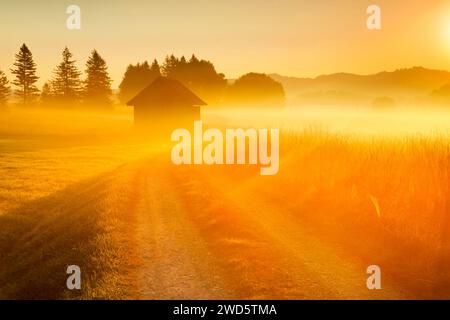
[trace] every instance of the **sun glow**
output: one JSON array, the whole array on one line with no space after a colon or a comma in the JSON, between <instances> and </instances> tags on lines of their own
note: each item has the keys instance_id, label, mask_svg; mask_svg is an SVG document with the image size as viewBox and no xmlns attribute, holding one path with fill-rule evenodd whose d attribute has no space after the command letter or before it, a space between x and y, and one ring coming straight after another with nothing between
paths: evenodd
<instances>
[{"instance_id":1,"label":"sun glow","mask_svg":"<svg viewBox=\"0 0 450 320\"><path fill-rule=\"evenodd\" d=\"M450 18L447 18L444 24L444 29L443 36L446 48L449 49L450 49Z\"/></svg>"},{"instance_id":2,"label":"sun glow","mask_svg":"<svg viewBox=\"0 0 450 320\"><path fill-rule=\"evenodd\" d=\"M437 33L438 37L436 38L439 43L439 46L445 50L446 52L450 53L450 5L446 4L445 6L441 6L437 9L429 13L428 20L434 21L432 32Z\"/></svg>"}]
</instances>

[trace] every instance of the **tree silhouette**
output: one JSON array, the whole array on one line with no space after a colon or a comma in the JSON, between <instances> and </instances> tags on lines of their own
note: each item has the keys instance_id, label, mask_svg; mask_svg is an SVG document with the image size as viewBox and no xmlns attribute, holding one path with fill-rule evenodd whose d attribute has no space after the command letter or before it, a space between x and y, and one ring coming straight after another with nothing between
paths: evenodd
<instances>
[{"instance_id":1,"label":"tree silhouette","mask_svg":"<svg viewBox=\"0 0 450 320\"><path fill-rule=\"evenodd\" d=\"M126 103L138 93L157 78L161 76L160 67L157 61L155 59L150 67L147 61L133 65L130 64L127 68L122 81L119 87L119 98L122 103Z\"/></svg>"},{"instance_id":2,"label":"tree silhouette","mask_svg":"<svg viewBox=\"0 0 450 320\"><path fill-rule=\"evenodd\" d=\"M285 105L285 93L282 85L265 74L253 73L249 73L236 80L234 84L229 87L226 100L228 104L247 106L261 106L280 107Z\"/></svg>"},{"instance_id":3,"label":"tree silhouette","mask_svg":"<svg viewBox=\"0 0 450 320\"><path fill-rule=\"evenodd\" d=\"M372 102L372 107L375 108L382 109L386 109L395 107L396 103L395 99L392 98L387 96L381 96L374 98L374 100Z\"/></svg>"},{"instance_id":4,"label":"tree silhouette","mask_svg":"<svg viewBox=\"0 0 450 320\"><path fill-rule=\"evenodd\" d=\"M54 101L54 96L51 84L48 82L46 82L42 87L40 99L41 103L47 106L51 105Z\"/></svg>"},{"instance_id":5,"label":"tree silhouette","mask_svg":"<svg viewBox=\"0 0 450 320\"><path fill-rule=\"evenodd\" d=\"M179 63L179 61L173 54L169 56L166 56L164 63L161 68L161 72L165 77L169 77L173 74L177 67Z\"/></svg>"},{"instance_id":6,"label":"tree silhouette","mask_svg":"<svg viewBox=\"0 0 450 320\"><path fill-rule=\"evenodd\" d=\"M0 106L4 106L7 104L10 91L9 81L8 81L6 76L4 72L2 71L0 71Z\"/></svg>"},{"instance_id":7,"label":"tree silhouette","mask_svg":"<svg viewBox=\"0 0 450 320\"><path fill-rule=\"evenodd\" d=\"M54 72L54 77L51 83L51 89L52 93L57 100L62 101L66 103L73 103L77 101L80 97L81 87L81 83L80 76L81 74L75 65L76 60L72 60L73 56L67 47L62 51L62 56L63 60L56 68Z\"/></svg>"},{"instance_id":8,"label":"tree silhouette","mask_svg":"<svg viewBox=\"0 0 450 320\"><path fill-rule=\"evenodd\" d=\"M12 83L19 88L15 92L22 100L24 104L29 103L31 99L37 95L39 91L34 83L40 78L36 76L36 65L33 60L32 53L24 43L20 49L18 54L15 55L16 60L14 64L15 69L11 69L12 74L13 74L17 77Z\"/></svg>"},{"instance_id":9,"label":"tree silhouette","mask_svg":"<svg viewBox=\"0 0 450 320\"><path fill-rule=\"evenodd\" d=\"M150 70L155 73L156 73L160 76L161 74L160 67L158 62L155 58L154 61L152 63Z\"/></svg>"},{"instance_id":10,"label":"tree silhouette","mask_svg":"<svg viewBox=\"0 0 450 320\"><path fill-rule=\"evenodd\" d=\"M446 105L446 106L450 105L450 84L445 84L437 89L433 90L430 95L424 98L424 100L427 103L439 105Z\"/></svg>"},{"instance_id":11,"label":"tree silhouette","mask_svg":"<svg viewBox=\"0 0 450 320\"><path fill-rule=\"evenodd\" d=\"M100 56L96 50L93 50L86 64L86 71L87 77L85 81L84 94L84 98L86 103L96 105L94 106L102 107L110 105L111 103L110 97L112 93L111 86L111 80L108 73L106 63L104 59Z\"/></svg>"},{"instance_id":12,"label":"tree silhouette","mask_svg":"<svg viewBox=\"0 0 450 320\"><path fill-rule=\"evenodd\" d=\"M165 61L162 67L162 71L163 75L177 80L181 82L198 95L211 104L219 101L227 84L223 74L217 73L214 66L211 62L204 60L199 60L194 54L189 61L186 61L185 57L183 56L179 59L172 55L166 57Z\"/></svg>"}]
</instances>

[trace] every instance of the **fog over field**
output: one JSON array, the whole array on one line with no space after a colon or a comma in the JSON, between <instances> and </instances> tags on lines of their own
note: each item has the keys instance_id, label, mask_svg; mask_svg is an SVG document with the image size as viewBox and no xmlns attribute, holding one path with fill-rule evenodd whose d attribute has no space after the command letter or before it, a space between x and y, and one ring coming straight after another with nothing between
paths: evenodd
<instances>
[{"instance_id":1,"label":"fog over field","mask_svg":"<svg viewBox=\"0 0 450 320\"><path fill-rule=\"evenodd\" d=\"M346 109L309 107L260 111L236 108L225 110L209 107L201 113L205 125L219 128L277 127L281 129L279 174L263 177L254 166L174 166L170 160L170 150L173 145L168 136L157 139L133 127L130 109L120 108L113 112L95 112L10 109L1 116L0 173L4 178L0 184L0 246L3 267L0 271L0 298L340 298L443 298L441 288L446 288L450 280L441 270L449 265L448 211L450 164L447 111ZM67 261L81 265L85 269L84 290L80 293L68 292L63 286ZM383 265L383 291L368 291L365 286L367 264Z\"/></svg>"},{"instance_id":2,"label":"fog over field","mask_svg":"<svg viewBox=\"0 0 450 320\"><path fill-rule=\"evenodd\" d=\"M2 1L0 73L0 299L33 299L272 300L299 299L450 299L450 1L446 0L378 1L374 4L354 0L284 1L252 0L151 0L78 0L74 4L51 0Z\"/></svg>"},{"instance_id":3,"label":"fog over field","mask_svg":"<svg viewBox=\"0 0 450 320\"><path fill-rule=\"evenodd\" d=\"M427 108L421 108L404 106L389 110L378 110L367 107L357 108L353 107L345 108L341 107L307 106L298 107L290 106L285 109L279 110L279 108L268 111L263 111L251 109L241 109L233 110L208 108L203 113L205 121L217 122L224 121L230 124L244 126L279 127L283 130L296 131L312 130L325 131L332 133L373 136L388 135L392 136L413 135L446 134L450 133L450 109L433 107Z\"/></svg>"}]
</instances>

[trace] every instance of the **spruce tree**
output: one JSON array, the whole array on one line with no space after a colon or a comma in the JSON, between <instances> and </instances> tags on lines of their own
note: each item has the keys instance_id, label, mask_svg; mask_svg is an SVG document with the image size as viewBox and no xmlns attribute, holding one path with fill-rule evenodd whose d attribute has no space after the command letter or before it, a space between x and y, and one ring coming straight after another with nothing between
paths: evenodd
<instances>
[{"instance_id":1,"label":"spruce tree","mask_svg":"<svg viewBox=\"0 0 450 320\"><path fill-rule=\"evenodd\" d=\"M179 61L173 54L169 56L166 56L165 61L161 68L161 73L166 77L171 77L173 72L175 72L176 69L179 64Z\"/></svg>"},{"instance_id":2,"label":"spruce tree","mask_svg":"<svg viewBox=\"0 0 450 320\"><path fill-rule=\"evenodd\" d=\"M76 60L72 60L72 55L67 47L62 51L62 56L63 60L56 68L54 72L54 77L51 83L51 87L55 98L66 103L73 103L77 101L80 96L81 88L80 73L75 64Z\"/></svg>"},{"instance_id":3,"label":"spruce tree","mask_svg":"<svg viewBox=\"0 0 450 320\"><path fill-rule=\"evenodd\" d=\"M43 105L47 106L51 106L54 101L54 95L52 87L50 83L48 82L46 82L43 86L41 92L40 100Z\"/></svg>"},{"instance_id":4,"label":"spruce tree","mask_svg":"<svg viewBox=\"0 0 450 320\"><path fill-rule=\"evenodd\" d=\"M224 75L216 71L214 65L210 62L206 60L200 60L194 55L188 60L183 56L179 59L172 55L166 57L164 64L161 68L164 76L178 80L203 99L212 104L219 103L222 99L224 91L227 85L227 82Z\"/></svg>"},{"instance_id":5,"label":"spruce tree","mask_svg":"<svg viewBox=\"0 0 450 320\"><path fill-rule=\"evenodd\" d=\"M10 91L9 81L8 81L6 76L4 72L2 71L0 71L0 106L4 106L7 104Z\"/></svg>"},{"instance_id":6,"label":"spruce tree","mask_svg":"<svg viewBox=\"0 0 450 320\"><path fill-rule=\"evenodd\" d=\"M25 44L23 44L20 49L18 54L15 55L16 61L14 64L15 69L11 69L12 74L16 75L16 79L12 82L17 88L15 92L21 99L24 105L30 102L37 95L39 91L35 84L39 78L36 75L36 65L33 60L33 57L31 52Z\"/></svg>"},{"instance_id":7,"label":"spruce tree","mask_svg":"<svg viewBox=\"0 0 450 320\"><path fill-rule=\"evenodd\" d=\"M86 71L87 77L85 81L84 94L86 104L87 103L92 104L98 107L103 107L111 104L110 97L112 93L111 86L111 80L108 73L106 63L104 59L100 56L96 50L93 50L86 64Z\"/></svg>"},{"instance_id":8,"label":"spruce tree","mask_svg":"<svg viewBox=\"0 0 450 320\"><path fill-rule=\"evenodd\" d=\"M150 67L148 62L138 63L135 65L130 64L127 69L119 86L119 98L122 103L126 103L143 89L157 78L161 76L160 69L158 62L155 59Z\"/></svg>"},{"instance_id":9,"label":"spruce tree","mask_svg":"<svg viewBox=\"0 0 450 320\"><path fill-rule=\"evenodd\" d=\"M155 58L150 68L151 73L156 77L160 77L161 75L161 69L157 60Z\"/></svg>"}]
</instances>

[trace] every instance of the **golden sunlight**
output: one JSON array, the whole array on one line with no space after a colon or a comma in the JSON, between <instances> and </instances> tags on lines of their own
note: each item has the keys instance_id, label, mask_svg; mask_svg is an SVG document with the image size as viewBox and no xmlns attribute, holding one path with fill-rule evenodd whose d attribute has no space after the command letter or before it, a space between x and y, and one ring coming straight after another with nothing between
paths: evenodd
<instances>
[{"instance_id":1,"label":"golden sunlight","mask_svg":"<svg viewBox=\"0 0 450 320\"><path fill-rule=\"evenodd\" d=\"M152 0L78 1L69 8L66 1L2 1L0 68L0 299L151 299L155 300L378 299L450 299L450 7L447 0L378 1L367 14L368 1L234 0Z\"/></svg>"}]
</instances>

